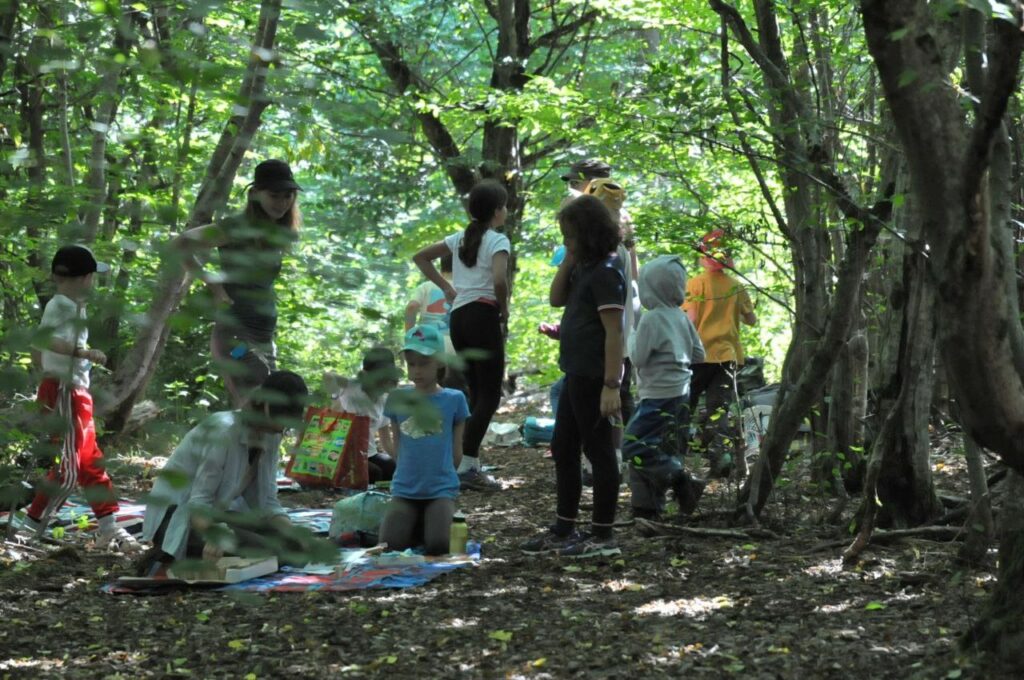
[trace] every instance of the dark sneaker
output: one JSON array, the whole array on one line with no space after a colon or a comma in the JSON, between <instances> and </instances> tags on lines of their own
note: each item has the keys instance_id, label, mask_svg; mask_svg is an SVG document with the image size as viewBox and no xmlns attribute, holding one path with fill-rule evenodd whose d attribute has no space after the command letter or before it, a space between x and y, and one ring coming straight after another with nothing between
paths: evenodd
<instances>
[{"instance_id":1,"label":"dark sneaker","mask_svg":"<svg viewBox=\"0 0 1024 680\"><path fill-rule=\"evenodd\" d=\"M559 551L559 556L569 558L580 559L612 556L621 554L621 551L612 537L601 538L588 534L582 534L579 539L571 543Z\"/></svg>"},{"instance_id":2,"label":"dark sneaker","mask_svg":"<svg viewBox=\"0 0 1024 680\"><path fill-rule=\"evenodd\" d=\"M692 477L686 474L681 474L673 482L672 486L679 508L679 512L681 516L689 516L696 510L699 501L704 491L706 484L704 480Z\"/></svg>"},{"instance_id":3,"label":"dark sneaker","mask_svg":"<svg viewBox=\"0 0 1024 680\"><path fill-rule=\"evenodd\" d=\"M579 534L575 531L564 537L555 533L553 527L549 527L548 529L528 540L520 545L520 551L526 554L540 554L553 552L557 552L580 539Z\"/></svg>"},{"instance_id":4,"label":"dark sneaker","mask_svg":"<svg viewBox=\"0 0 1024 680\"><path fill-rule=\"evenodd\" d=\"M498 491L502 489L502 485L492 476L478 469L472 469L459 474L460 489L466 490L487 491Z\"/></svg>"}]
</instances>

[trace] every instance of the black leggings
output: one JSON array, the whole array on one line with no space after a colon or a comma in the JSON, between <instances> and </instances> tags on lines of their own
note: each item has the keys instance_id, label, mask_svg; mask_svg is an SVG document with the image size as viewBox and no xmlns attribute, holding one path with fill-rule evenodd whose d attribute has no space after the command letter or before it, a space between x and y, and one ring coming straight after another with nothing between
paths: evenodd
<instances>
[{"instance_id":1,"label":"black leggings","mask_svg":"<svg viewBox=\"0 0 1024 680\"><path fill-rule=\"evenodd\" d=\"M581 468L581 450L591 462L593 475L593 506L592 521L594 533L598 535L610 535L615 517L619 487L619 467L612 440L612 425L610 419L600 414L600 400L603 384L603 377L587 377L568 374L560 399L552 443L552 452L556 467L557 515L563 522L577 518L582 491Z\"/></svg>"},{"instance_id":2,"label":"black leggings","mask_svg":"<svg viewBox=\"0 0 1024 680\"><path fill-rule=\"evenodd\" d=\"M691 365L692 374L690 389L690 413L696 415L698 402L701 395L705 395L705 413L698 423L701 429L701 439L707 453L714 457L733 450L738 439L738 433L732 423L734 419L730 414L730 407L734 400L734 377L735 365L731 363L700 363Z\"/></svg>"},{"instance_id":3,"label":"black leggings","mask_svg":"<svg viewBox=\"0 0 1024 680\"><path fill-rule=\"evenodd\" d=\"M465 357L466 365L464 373L469 392L469 403L470 415L466 423L463 444L463 455L474 458L479 457L479 448L500 402L505 361L503 336L497 305L481 302L473 302L452 311L450 321L450 335L454 348L460 355L467 350L474 350L471 356Z\"/></svg>"}]
</instances>

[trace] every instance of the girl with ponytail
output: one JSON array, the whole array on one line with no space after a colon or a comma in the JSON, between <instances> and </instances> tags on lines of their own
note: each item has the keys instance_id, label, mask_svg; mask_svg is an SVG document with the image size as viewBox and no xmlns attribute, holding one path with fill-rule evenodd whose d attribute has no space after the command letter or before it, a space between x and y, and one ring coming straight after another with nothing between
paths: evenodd
<instances>
[{"instance_id":1,"label":"girl with ponytail","mask_svg":"<svg viewBox=\"0 0 1024 680\"><path fill-rule=\"evenodd\" d=\"M413 261L427 278L441 288L451 303L450 333L453 346L459 354L472 350L464 359L470 410L463 441L463 458L458 470L461 488L490 491L500 489L500 484L480 469L479 448L499 403L504 372L504 340L508 317L508 265L510 240L496 230L504 224L507 214L507 192L501 184L493 180L483 180L470 191L467 204L470 222L466 229L422 249L413 257ZM434 265L434 261L446 255L454 255L452 282L445 279Z\"/></svg>"}]
</instances>

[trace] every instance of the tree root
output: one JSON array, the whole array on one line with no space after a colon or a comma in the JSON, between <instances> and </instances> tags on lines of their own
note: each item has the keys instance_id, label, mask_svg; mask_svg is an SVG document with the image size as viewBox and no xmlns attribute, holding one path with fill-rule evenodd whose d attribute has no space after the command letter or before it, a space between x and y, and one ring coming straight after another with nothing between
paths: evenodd
<instances>
[{"instance_id":1,"label":"tree root","mask_svg":"<svg viewBox=\"0 0 1024 680\"><path fill-rule=\"evenodd\" d=\"M778 535L774 532L760 527L754 527L746 529L723 529L696 527L689 527L637 518L635 525L649 536L690 536L702 538L730 538L740 540L744 540L752 538L763 539L777 539Z\"/></svg>"},{"instance_id":2,"label":"tree root","mask_svg":"<svg viewBox=\"0 0 1024 680\"><path fill-rule=\"evenodd\" d=\"M854 561L868 544L887 544L910 538L920 538L940 542L946 542L964 540L965 534L963 527L959 526L938 526L930 525L911 529L889 530L875 530L865 537L861 533L844 553L843 560L848 563ZM849 539L838 539L816 545L807 551L811 553L829 550L849 544ZM853 557L847 558L848 553Z\"/></svg>"}]
</instances>

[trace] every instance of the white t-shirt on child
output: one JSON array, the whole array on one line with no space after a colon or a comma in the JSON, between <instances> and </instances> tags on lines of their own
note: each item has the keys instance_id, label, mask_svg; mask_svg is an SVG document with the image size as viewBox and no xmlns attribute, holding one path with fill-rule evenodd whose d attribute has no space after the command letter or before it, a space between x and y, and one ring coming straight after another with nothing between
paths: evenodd
<instances>
[{"instance_id":1,"label":"white t-shirt on child","mask_svg":"<svg viewBox=\"0 0 1024 680\"><path fill-rule=\"evenodd\" d=\"M459 257L459 247L464 237L464 232L459 232L446 237L444 242L453 255L453 273L452 284L458 294L451 307L452 311L483 298L494 301L496 297L493 280L492 263L494 255L499 252L510 252L510 241L504 234L488 229L483 235L475 267L467 267Z\"/></svg>"},{"instance_id":2,"label":"white t-shirt on child","mask_svg":"<svg viewBox=\"0 0 1024 680\"><path fill-rule=\"evenodd\" d=\"M385 423L384 406L387 395L383 394L375 401L368 396L356 380L350 380L340 393L335 397L334 406L339 410L369 418L369 444L367 452L368 458L378 454L378 432Z\"/></svg>"},{"instance_id":3,"label":"white t-shirt on child","mask_svg":"<svg viewBox=\"0 0 1024 680\"><path fill-rule=\"evenodd\" d=\"M88 346L88 332L85 306L61 294L56 294L45 306L39 329L49 331L49 338L59 338L82 350ZM86 388L90 385L90 361L82 358L73 358L69 355L56 353L48 350L41 351L43 372L64 382L70 379L73 385Z\"/></svg>"}]
</instances>

